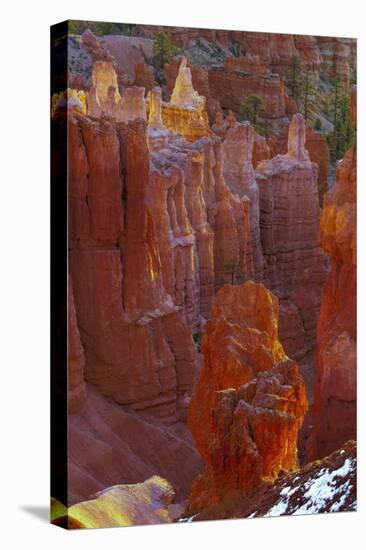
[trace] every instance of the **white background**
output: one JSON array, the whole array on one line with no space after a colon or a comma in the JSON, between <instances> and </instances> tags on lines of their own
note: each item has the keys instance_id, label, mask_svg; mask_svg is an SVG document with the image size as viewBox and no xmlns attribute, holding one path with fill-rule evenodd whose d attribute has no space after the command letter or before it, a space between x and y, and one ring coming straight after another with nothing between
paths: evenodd
<instances>
[{"instance_id":1,"label":"white background","mask_svg":"<svg viewBox=\"0 0 366 550\"><path fill-rule=\"evenodd\" d=\"M291 0L251 0L236 2L232 0L150 0L88 1L74 0L18 2L9 0L1 6L0 120L1 152L0 224L1 248L0 292L1 316L0 379L1 383L0 482L0 504L1 508L0 541L2 549L120 548L239 548L327 548L358 549L364 544L365 532L365 371L365 256L362 250L365 246L365 77L365 22L361 0ZM359 185L359 322L359 414L359 512L321 516L227 521L177 525L67 532L47 523L49 484L49 117L49 25L69 18L136 23L148 23L244 30L349 36L358 38L359 111L358 115Z\"/></svg>"}]
</instances>

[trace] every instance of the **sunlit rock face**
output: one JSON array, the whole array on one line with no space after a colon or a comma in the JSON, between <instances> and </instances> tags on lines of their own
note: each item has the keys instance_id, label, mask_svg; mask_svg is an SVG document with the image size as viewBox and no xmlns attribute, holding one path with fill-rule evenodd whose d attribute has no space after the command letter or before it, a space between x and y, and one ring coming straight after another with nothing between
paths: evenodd
<instances>
[{"instance_id":1,"label":"sunlit rock face","mask_svg":"<svg viewBox=\"0 0 366 550\"><path fill-rule=\"evenodd\" d=\"M303 420L307 405L304 383L295 363L287 358L278 339L278 299L261 284L249 282L236 286L225 285L216 296L211 318L206 325L202 346L204 357L204 365L193 394L189 409L189 424L198 449L205 463L205 473L194 481L186 513L195 513L201 509L234 495L239 491L243 494L250 492L264 480L274 480L281 470L290 471L297 468L297 434Z\"/></svg>"},{"instance_id":2,"label":"sunlit rock face","mask_svg":"<svg viewBox=\"0 0 366 550\"><path fill-rule=\"evenodd\" d=\"M207 113L205 109L205 98L197 93L193 88L190 68L187 65L186 57L183 57L180 65L179 70L170 101L163 104L163 109L162 113L164 124L168 129L178 133L189 141L193 141L199 138L210 134Z\"/></svg>"},{"instance_id":3,"label":"sunlit rock face","mask_svg":"<svg viewBox=\"0 0 366 550\"><path fill-rule=\"evenodd\" d=\"M77 110L81 113L86 114L87 110L86 97L85 92L82 90L68 88L65 91L53 94L51 102L51 118L55 114L58 109L62 109Z\"/></svg>"},{"instance_id":4,"label":"sunlit rock face","mask_svg":"<svg viewBox=\"0 0 366 550\"><path fill-rule=\"evenodd\" d=\"M200 96L194 89L192 83L192 78L190 69L187 65L187 60L183 56L179 69L176 81L170 100L170 104L173 106L188 108L200 109L204 108L205 98Z\"/></svg>"},{"instance_id":5,"label":"sunlit rock face","mask_svg":"<svg viewBox=\"0 0 366 550\"><path fill-rule=\"evenodd\" d=\"M154 87L148 94L147 100L149 112L148 123L148 143L150 151L158 151L166 146L169 135L169 131L165 127L162 118L162 92L160 87Z\"/></svg>"},{"instance_id":6,"label":"sunlit rock face","mask_svg":"<svg viewBox=\"0 0 366 550\"><path fill-rule=\"evenodd\" d=\"M70 529L87 528L98 528L166 523L171 523L175 517L169 512L169 506L174 498L174 491L169 482L158 476L154 475L146 481L132 485L115 485L97 493L93 499L80 502L69 507L67 511L68 524Z\"/></svg>"},{"instance_id":7,"label":"sunlit rock face","mask_svg":"<svg viewBox=\"0 0 366 550\"><path fill-rule=\"evenodd\" d=\"M325 195L320 230L321 245L331 258L331 272L328 277L324 289L317 331L317 383L315 392L314 415L314 426L309 448L309 458L322 457L337 448L349 439L356 437L356 149L349 149L338 166L335 186Z\"/></svg>"},{"instance_id":8,"label":"sunlit rock face","mask_svg":"<svg viewBox=\"0 0 366 550\"><path fill-rule=\"evenodd\" d=\"M80 412L83 408L86 396L85 391L84 373L85 359L84 350L80 338L79 330L76 316L72 282L70 276L68 278L68 413L72 414Z\"/></svg>"},{"instance_id":9,"label":"sunlit rock face","mask_svg":"<svg viewBox=\"0 0 366 550\"><path fill-rule=\"evenodd\" d=\"M219 100L212 97L211 95L208 78L208 72L206 68L191 63L187 59L187 65L190 69L193 88L197 91L199 95L205 97L205 106L210 120L212 123L216 114L221 108ZM166 85L168 94L172 94L178 74L180 66L182 60L182 56L176 56L170 63L165 65L164 71L167 83Z\"/></svg>"},{"instance_id":10,"label":"sunlit rock face","mask_svg":"<svg viewBox=\"0 0 366 550\"><path fill-rule=\"evenodd\" d=\"M93 84L87 95L88 115L98 118L103 114L115 119L120 122L126 122L140 118L146 121L146 109L144 93L144 88L135 86L128 87L124 87L120 95L116 73L112 64L105 61L98 61L93 65L92 80Z\"/></svg>"},{"instance_id":11,"label":"sunlit rock face","mask_svg":"<svg viewBox=\"0 0 366 550\"><path fill-rule=\"evenodd\" d=\"M255 132L249 123L236 124L228 130L223 145L223 173L224 179L227 185L232 192L240 197L247 196L250 201L250 212L251 244L253 253L254 269L257 277L260 279L263 271L263 259L262 248L260 240L260 230L259 219L260 215L259 206L259 194L252 163L253 148L255 137Z\"/></svg>"}]
</instances>

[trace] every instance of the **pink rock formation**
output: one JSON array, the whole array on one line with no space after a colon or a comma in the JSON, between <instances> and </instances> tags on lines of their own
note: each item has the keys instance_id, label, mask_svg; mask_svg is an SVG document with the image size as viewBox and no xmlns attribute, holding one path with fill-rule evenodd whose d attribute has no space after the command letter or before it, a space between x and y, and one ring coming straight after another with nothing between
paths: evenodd
<instances>
[{"instance_id":1,"label":"pink rock formation","mask_svg":"<svg viewBox=\"0 0 366 550\"><path fill-rule=\"evenodd\" d=\"M103 121L96 123L84 117L71 117L70 124L69 184L70 188L70 263L80 330L86 354L85 377L105 394L114 398L117 402L130 405L137 409L147 408L152 412L169 419L179 416L180 400L192 384L194 371L194 349L189 328L184 324L171 299L163 287L159 252L155 236L155 225L146 203L146 196L149 183L149 158L146 140L146 127L142 121L121 128L118 134L115 125ZM124 192L129 202L120 202ZM124 174L123 187L120 172L121 168Z\"/></svg>"},{"instance_id":2,"label":"pink rock formation","mask_svg":"<svg viewBox=\"0 0 366 550\"><path fill-rule=\"evenodd\" d=\"M212 125L212 129L215 134L222 138L225 138L228 128L228 124L224 117L223 113L219 111L219 112L216 113L215 118L214 124Z\"/></svg>"},{"instance_id":3,"label":"pink rock formation","mask_svg":"<svg viewBox=\"0 0 366 550\"><path fill-rule=\"evenodd\" d=\"M318 199L317 178L318 167L310 161L305 146L305 129L302 116L298 114L292 118L289 130L288 155L278 155L270 160L260 162L256 170L256 179L259 189L260 204L261 238L266 266L265 271L264 282L282 298L287 298L299 281L305 269L314 269L320 263L322 254L319 247L318 235L320 212Z\"/></svg>"},{"instance_id":4,"label":"pink rock formation","mask_svg":"<svg viewBox=\"0 0 366 550\"><path fill-rule=\"evenodd\" d=\"M262 285L248 282L240 286L224 286L217 294L211 318L206 325L202 345L205 362L192 398L189 410L189 423L199 451L205 463L205 473L194 482L188 505L187 514L197 513L200 509L232 497L236 494L249 494L264 480L275 479L281 470L290 471L297 468L297 434L307 408L305 387L295 362L287 359L277 338L278 300Z\"/></svg>"},{"instance_id":5,"label":"pink rock formation","mask_svg":"<svg viewBox=\"0 0 366 550\"><path fill-rule=\"evenodd\" d=\"M259 163L263 160L267 160L271 158L271 152L265 137L260 135L256 132L253 147L252 163L254 168L255 169Z\"/></svg>"},{"instance_id":6,"label":"pink rock formation","mask_svg":"<svg viewBox=\"0 0 366 550\"><path fill-rule=\"evenodd\" d=\"M309 459L322 457L337 448L349 439L356 437L356 241L356 153L355 149L349 149L338 166L335 186L325 195L320 230L321 245L331 257L332 267L324 288L320 316L317 329L317 381L315 391L314 414L314 425L308 453Z\"/></svg>"},{"instance_id":7,"label":"pink rock formation","mask_svg":"<svg viewBox=\"0 0 366 550\"><path fill-rule=\"evenodd\" d=\"M310 127L306 127L306 148L309 154L310 160L318 165L318 180L319 202L321 207L323 203L323 197L328 188L328 173L330 162L330 156L329 149L326 138L323 134L317 132Z\"/></svg>"},{"instance_id":8,"label":"pink rock formation","mask_svg":"<svg viewBox=\"0 0 366 550\"><path fill-rule=\"evenodd\" d=\"M263 270L263 260L262 249L260 239L259 214L259 194L252 163L252 153L255 136L255 132L249 123L241 123L228 130L223 145L223 174L225 182L231 191L240 197L247 196L250 201L250 217L251 239L255 274L260 277Z\"/></svg>"}]
</instances>

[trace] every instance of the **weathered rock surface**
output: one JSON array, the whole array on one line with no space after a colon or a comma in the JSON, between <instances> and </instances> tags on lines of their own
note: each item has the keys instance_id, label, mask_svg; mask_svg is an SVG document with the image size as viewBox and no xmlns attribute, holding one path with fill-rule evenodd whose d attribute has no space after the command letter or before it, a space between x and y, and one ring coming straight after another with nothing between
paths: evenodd
<instances>
[{"instance_id":1,"label":"weathered rock surface","mask_svg":"<svg viewBox=\"0 0 366 550\"><path fill-rule=\"evenodd\" d=\"M69 259L80 331L86 354L85 378L121 404L128 404L138 409L146 408L168 418L176 416L179 408L178 402L192 384L194 373L194 350L190 332L163 285L160 255L155 235L155 224L147 204L147 192L149 184L149 156L146 139L146 126L142 121L119 127L108 121L94 122L87 118L76 115L70 118L69 131L70 251Z\"/></svg>"},{"instance_id":2,"label":"weathered rock surface","mask_svg":"<svg viewBox=\"0 0 366 550\"><path fill-rule=\"evenodd\" d=\"M317 36L316 38L320 53L320 75L326 79L331 79L340 76L347 85L351 76L351 72L355 67L355 58L353 48L355 40L346 38Z\"/></svg>"},{"instance_id":3,"label":"weathered rock surface","mask_svg":"<svg viewBox=\"0 0 366 550\"><path fill-rule=\"evenodd\" d=\"M319 203L321 207L323 203L323 197L328 188L328 173L330 162L330 156L328 144L324 135L314 130L310 127L306 127L306 141L305 145L308 152L310 160L318 165L318 180L317 180L319 196Z\"/></svg>"},{"instance_id":4,"label":"weathered rock surface","mask_svg":"<svg viewBox=\"0 0 366 550\"><path fill-rule=\"evenodd\" d=\"M279 155L268 161L262 161L256 168L256 179L259 189L261 238L265 262L265 270L264 283L275 292L280 298L288 298L298 283L305 269L316 269L322 257L318 236L320 212L318 199L317 180L317 166L310 161L305 146L305 128L302 116L298 113L292 119L289 131L287 155Z\"/></svg>"},{"instance_id":5,"label":"weathered rock surface","mask_svg":"<svg viewBox=\"0 0 366 550\"><path fill-rule=\"evenodd\" d=\"M328 277L324 289L317 331L317 382L315 392L313 432L309 447L309 458L319 458L331 452L349 439L356 437L356 232L356 149L349 149L337 168L337 178L334 187L325 195L320 230L321 245L331 257L331 272Z\"/></svg>"},{"instance_id":6,"label":"weathered rock surface","mask_svg":"<svg viewBox=\"0 0 366 550\"><path fill-rule=\"evenodd\" d=\"M198 449L205 463L205 473L194 481L187 510L188 515L239 492L249 493L265 479L275 479L281 470L290 471L297 468L297 434L307 408L305 388L296 363L287 358L277 337L278 315L278 300L263 285L248 282L238 286L225 285L217 294L211 318L206 325L202 346L205 362L192 398L189 410L189 424Z\"/></svg>"},{"instance_id":7,"label":"weathered rock surface","mask_svg":"<svg viewBox=\"0 0 366 550\"><path fill-rule=\"evenodd\" d=\"M68 477L69 481L69 490L68 495L69 505L91 498L96 492L112 485L137 483L155 474L168 479L172 485L179 501L184 500L188 495L193 478L200 473L202 466L191 435L185 423L179 422L170 426L142 413L134 412L130 408L122 407L112 400L105 397L95 388L87 384L87 397L82 411L69 417Z\"/></svg>"},{"instance_id":8,"label":"weathered rock surface","mask_svg":"<svg viewBox=\"0 0 366 550\"><path fill-rule=\"evenodd\" d=\"M330 162L330 156L329 149L326 138L323 134L317 132L312 128L307 125L305 133L305 147L309 155L311 161L318 165L318 174L317 181L319 196L319 203L322 207L323 196L328 188L328 173ZM266 141L270 152L269 155L269 159L279 154L283 155L287 153L288 141L288 128L284 128L284 130L281 134L270 136Z\"/></svg>"},{"instance_id":9,"label":"weathered rock surface","mask_svg":"<svg viewBox=\"0 0 366 550\"><path fill-rule=\"evenodd\" d=\"M261 244L264 256L264 270L263 283L281 299L279 330L280 338L285 350L290 356L302 361L301 369L306 381L310 399L312 399L312 388L314 381L314 370L311 366L315 342L316 326L319 314L322 288L328 271L328 264L326 256L319 245L319 231L320 213L317 180L318 166L310 161L305 142L305 128L303 118L299 113L292 118L288 136L288 154L277 155L269 160L260 162L256 170L256 179L259 187Z\"/></svg>"},{"instance_id":10,"label":"weathered rock surface","mask_svg":"<svg viewBox=\"0 0 366 550\"><path fill-rule=\"evenodd\" d=\"M264 111L262 114L263 118L274 119L282 118L286 116L286 110L284 90L278 74L268 73L259 74L254 72L247 72L242 69L239 60L229 58L223 67L211 67L208 72L208 77L211 95L214 98L219 99L222 108L239 112L240 104L248 95L255 94L261 96L264 102ZM237 67L232 66L235 61Z\"/></svg>"},{"instance_id":11,"label":"weathered rock surface","mask_svg":"<svg viewBox=\"0 0 366 550\"><path fill-rule=\"evenodd\" d=\"M258 186L255 177L252 162L253 147L255 138L255 132L249 123L237 124L228 130L223 145L223 174L226 184L232 192L239 195L239 197L247 196L250 201L250 217L251 243L253 254L254 270L256 275L260 280L263 270L263 257L260 239L260 224L259 195Z\"/></svg>"}]
</instances>

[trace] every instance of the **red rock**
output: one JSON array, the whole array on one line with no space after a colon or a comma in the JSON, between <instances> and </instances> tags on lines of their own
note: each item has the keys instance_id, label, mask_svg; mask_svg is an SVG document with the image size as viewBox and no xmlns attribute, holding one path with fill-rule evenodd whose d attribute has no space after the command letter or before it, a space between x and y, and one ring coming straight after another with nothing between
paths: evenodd
<instances>
[{"instance_id":1,"label":"red rock","mask_svg":"<svg viewBox=\"0 0 366 550\"><path fill-rule=\"evenodd\" d=\"M219 67L211 67L208 72L208 77L211 96L220 100L221 107L224 109L230 109L238 113L240 109L240 104L248 95L255 94L261 96L264 103L264 108L263 117L269 119L274 119L285 117L286 113L285 97L283 87L279 76L274 74L261 74L244 72L239 69L232 70L232 61L230 61L229 66Z\"/></svg>"},{"instance_id":2,"label":"red rock","mask_svg":"<svg viewBox=\"0 0 366 550\"><path fill-rule=\"evenodd\" d=\"M249 123L241 123L228 130L223 145L223 173L224 179L231 192L239 195L239 197L247 196L250 201L250 216L251 242L253 254L254 270L257 276L261 276L263 269L263 260L262 249L260 239L259 214L259 197L258 186L255 179L252 161L252 155L255 136L255 132Z\"/></svg>"},{"instance_id":3,"label":"red rock","mask_svg":"<svg viewBox=\"0 0 366 550\"><path fill-rule=\"evenodd\" d=\"M309 459L322 457L337 448L349 439L356 437L356 245L355 241L356 197L356 149L349 149L338 166L335 186L325 195L320 230L321 245L331 257L332 268L325 285L322 300L320 315L317 330L317 382L315 390L314 413L314 425L308 453Z\"/></svg>"},{"instance_id":4,"label":"red rock","mask_svg":"<svg viewBox=\"0 0 366 550\"><path fill-rule=\"evenodd\" d=\"M318 199L317 178L317 166L310 161L305 147L305 129L302 116L298 114L293 117L289 130L287 155L278 155L270 160L259 163L256 170L256 180L259 188L260 208L261 240L266 265L264 279L265 284L281 298L287 298L300 280L305 269L316 269L321 260L322 253L319 247L318 235L320 212Z\"/></svg>"},{"instance_id":5,"label":"red rock","mask_svg":"<svg viewBox=\"0 0 366 550\"><path fill-rule=\"evenodd\" d=\"M318 180L319 202L320 206L322 206L323 196L328 187L328 173L330 161L330 155L326 137L312 128L308 126L306 128L306 136L305 147L308 152L311 161L318 165ZM286 154L287 150L288 130L284 131L279 135L267 137L267 142L270 152L270 158L271 158L279 154Z\"/></svg>"},{"instance_id":6,"label":"red rock","mask_svg":"<svg viewBox=\"0 0 366 550\"><path fill-rule=\"evenodd\" d=\"M105 394L114 398L117 402L130 405L138 409L148 408L150 412L171 419L180 415L181 400L192 384L194 372L194 350L189 328L184 324L163 285L159 253L155 236L155 224L147 205L147 191L149 183L149 155L146 142L146 125L141 121L128 126L121 125L118 132L115 124L101 120L97 123L79 115L70 117L69 134L70 247L70 266L81 335L86 355L85 377ZM128 194L128 203L121 201L122 193ZM124 186L122 189L121 168L124 175Z\"/></svg>"},{"instance_id":7,"label":"red rock","mask_svg":"<svg viewBox=\"0 0 366 550\"><path fill-rule=\"evenodd\" d=\"M137 62L135 66L135 85L140 87L144 87L146 91L151 90L155 85L155 80L154 73L152 67L145 62L145 60L140 60L142 61Z\"/></svg>"},{"instance_id":8,"label":"red rock","mask_svg":"<svg viewBox=\"0 0 366 550\"><path fill-rule=\"evenodd\" d=\"M72 282L70 276L68 278L68 410L69 414L74 414L80 412L84 405L86 396L85 391L84 375L85 359L84 350L80 340L80 337L75 309Z\"/></svg>"},{"instance_id":9,"label":"red rock","mask_svg":"<svg viewBox=\"0 0 366 550\"><path fill-rule=\"evenodd\" d=\"M305 388L296 363L287 359L277 338L278 300L262 285L249 282L239 286L225 286L218 292L211 318L206 325L202 346L205 362L193 394L189 410L189 424L198 449L205 463L205 473L194 482L186 514L195 513L203 508L229 498L239 492L243 494L251 492L265 479L275 480L281 470L290 471L297 468L297 434L307 408Z\"/></svg>"},{"instance_id":10,"label":"red rock","mask_svg":"<svg viewBox=\"0 0 366 550\"><path fill-rule=\"evenodd\" d=\"M254 169L255 169L259 162L263 160L267 160L271 158L271 153L265 137L260 135L256 133L254 142L253 147L253 151L252 162Z\"/></svg>"},{"instance_id":11,"label":"red rock","mask_svg":"<svg viewBox=\"0 0 366 550\"><path fill-rule=\"evenodd\" d=\"M328 171L330 163L330 157L329 150L326 138L323 134L317 132L310 127L306 127L306 148L309 154L310 160L318 165L318 180L319 200L320 206L322 206L324 193L328 190Z\"/></svg>"},{"instance_id":12,"label":"red rock","mask_svg":"<svg viewBox=\"0 0 366 550\"><path fill-rule=\"evenodd\" d=\"M307 70L311 71L315 76L319 75L320 66L320 62L321 62L319 49L317 44L317 40L315 37L306 35L294 35L294 44L301 58L303 63Z\"/></svg>"}]
</instances>

